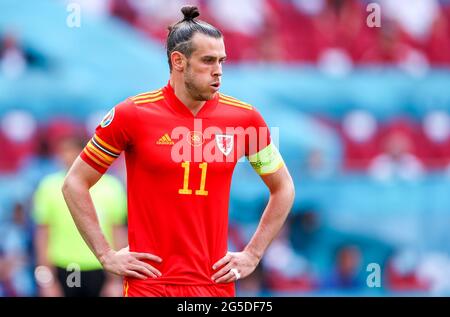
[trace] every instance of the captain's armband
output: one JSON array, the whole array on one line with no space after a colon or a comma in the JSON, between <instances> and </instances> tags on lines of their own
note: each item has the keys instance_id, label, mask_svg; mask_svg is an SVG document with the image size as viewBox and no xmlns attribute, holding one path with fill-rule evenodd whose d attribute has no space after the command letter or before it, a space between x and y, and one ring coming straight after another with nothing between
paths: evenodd
<instances>
[{"instance_id":1,"label":"captain's armband","mask_svg":"<svg viewBox=\"0 0 450 317\"><path fill-rule=\"evenodd\" d=\"M254 154L248 156L248 159L254 170L260 175L271 174L275 172L285 164L278 150L274 144L270 142L270 144L260 151Z\"/></svg>"}]
</instances>

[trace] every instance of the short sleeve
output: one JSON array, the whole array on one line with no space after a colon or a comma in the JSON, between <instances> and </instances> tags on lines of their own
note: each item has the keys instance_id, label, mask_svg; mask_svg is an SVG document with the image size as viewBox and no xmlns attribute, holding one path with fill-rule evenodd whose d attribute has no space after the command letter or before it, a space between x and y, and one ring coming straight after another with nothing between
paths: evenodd
<instances>
[{"instance_id":1,"label":"short sleeve","mask_svg":"<svg viewBox=\"0 0 450 317\"><path fill-rule=\"evenodd\" d=\"M100 173L104 174L109 167L132 142L132 135L131 131L133 116L134 105L130 102L124 101L113 108L108 112L100 123L96 128L95 133L82 152L80 156L84 161Z\"/></svg>"},{"instance_id":2,"label":"short sleeve","mask_svg":"<svg viewBox=\"0 0 450 317\"><path fill-rule=\"evenodd\" d=\"M272 141L269 128L260 113L254 108L253 108L248 129L249 132L247 136L246 147L246 155L254 170L260 175L270 174L275 172L285 164L282 157L274 143Z\"/></svg>"}]
</instances>

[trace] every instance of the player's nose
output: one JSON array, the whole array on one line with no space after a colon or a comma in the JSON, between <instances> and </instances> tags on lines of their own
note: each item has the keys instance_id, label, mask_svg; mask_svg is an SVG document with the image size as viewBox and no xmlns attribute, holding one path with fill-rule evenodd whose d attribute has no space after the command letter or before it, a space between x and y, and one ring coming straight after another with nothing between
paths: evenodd
<instances>
[{"instance_id":1,"label":"player's nose","mask_svg":"<svg viewBox=\"0 0 450 317\"><path fill-rule=\"evenodd\" d=\"M220 63L216 63L213 71L213 75L214 77L221 76L222 76L222 65Z\"/></svg>"}]
</instances>

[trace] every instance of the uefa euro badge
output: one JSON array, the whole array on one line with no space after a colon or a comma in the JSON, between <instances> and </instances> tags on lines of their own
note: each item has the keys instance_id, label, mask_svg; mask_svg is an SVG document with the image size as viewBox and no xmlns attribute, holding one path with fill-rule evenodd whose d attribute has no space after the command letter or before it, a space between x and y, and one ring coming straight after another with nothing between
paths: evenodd
<instances>
[{"instance_id":1,"label":"uefa euro badge","mask_svg":"<svg viewBox=\"0 0 450 317\"><path fill-rule=\"evenodd\" d=\"M233 135L216 135L215 138L218 149L226 156L230 154L233 148L234 140Z\"/></svg>"},{"instance_id":2,"label":"uefa euro badge","mask_svg":"<svg viewBox=\"0 0 450 317\"><path fill-rule=\"evenodd\" d=\"M106 127L113 121L115 110L113 107L105 116L102 120L100 124L101 127L104 128Z\"/></svg>"},{"instance_id":3,"label":"uefa euro badge","mask_svg":"<svg viewBox=\"0 0 450 317\"><path fill-rule=\"evenodd\" d=\"M203 136L202 132L196 131L190 131L188 134L187 141L188 139L189 144L196 147L201 146L204 142L205 140Z\"/></svg>"}]
</instances>

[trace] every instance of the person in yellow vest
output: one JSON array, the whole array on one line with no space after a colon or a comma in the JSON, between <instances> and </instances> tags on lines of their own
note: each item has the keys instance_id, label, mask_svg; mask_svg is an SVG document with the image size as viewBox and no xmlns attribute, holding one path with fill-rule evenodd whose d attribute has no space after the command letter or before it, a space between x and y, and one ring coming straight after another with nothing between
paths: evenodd
<instances>
[{"instance_id":1,"label":"person in yellow vest","mask_svg":"<svg viewBox=\"0 0 450 317\"><path fill-rule=\"evenodd\" d=\"M32 216L36 225L35 237L36 263L35 276L40 296L92 297L103 296L122 296L122 282L120 278L109 273L104 272L101 265L84 241L78 231L65 202L61 191L61 187L68 169L85 145L81 139L76 137L66 137L57 142L56 151L56 158L62 163L64 170L47 176L42 179L34 195L34 200ZM98 219L107 240L119 248L126 246L126 194L120 181L113 176L105 175L91 190L92 198L98 212Z\"/></svg>"}]
</instances>

